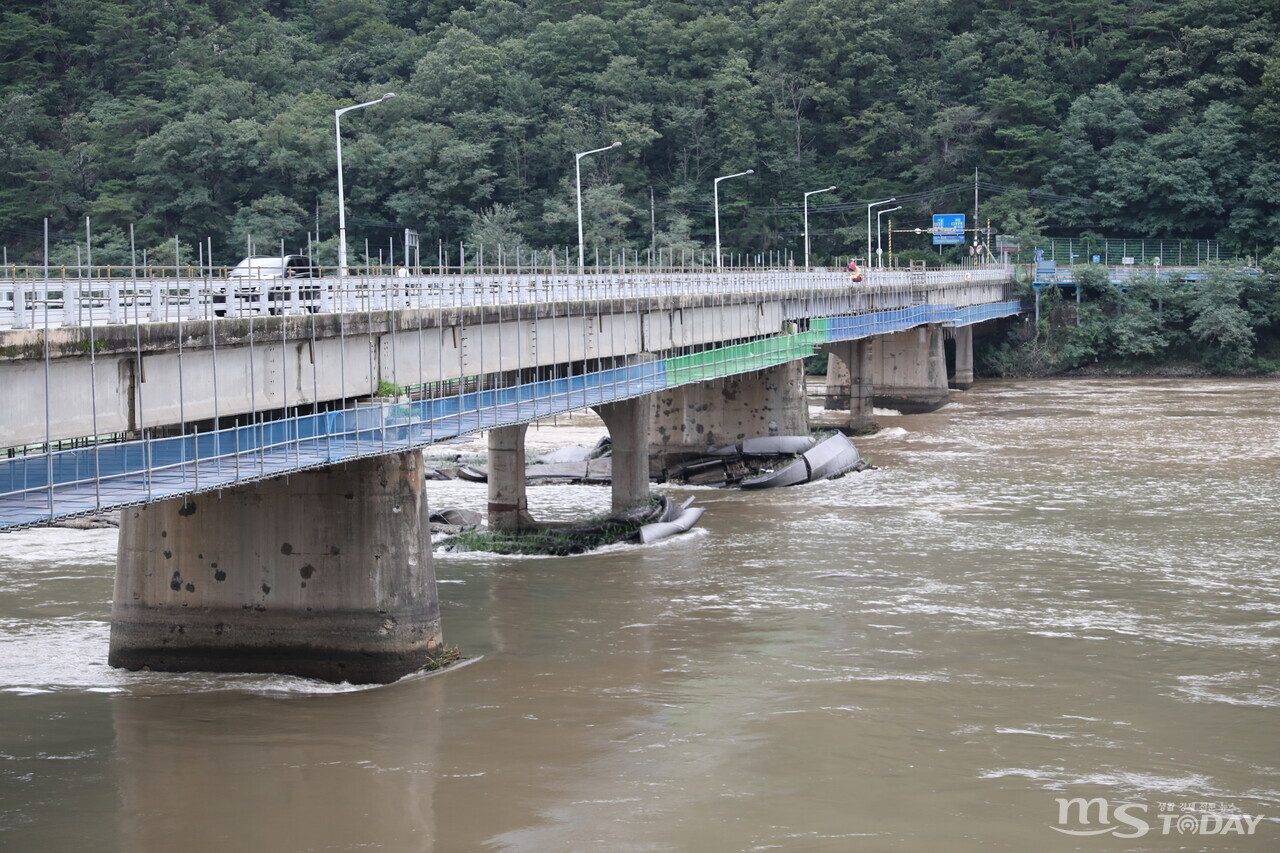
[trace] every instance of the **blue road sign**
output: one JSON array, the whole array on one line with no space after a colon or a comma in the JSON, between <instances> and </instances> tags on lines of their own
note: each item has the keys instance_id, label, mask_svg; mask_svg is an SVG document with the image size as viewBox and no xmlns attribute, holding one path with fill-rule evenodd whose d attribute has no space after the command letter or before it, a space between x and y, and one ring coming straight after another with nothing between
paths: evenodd
<instances>
[{"instance_id":1,"label":"blue road sign","mask_svg":"<svg viewBox=\"0 0 1280 853\"><path fill-rule=\"evenodd\" d=\"M966 218L964 214L934 214L933 219L933 228L932 241L933 245L960 245L965 243L964 231Z\"/></svg>"}]
</instances>

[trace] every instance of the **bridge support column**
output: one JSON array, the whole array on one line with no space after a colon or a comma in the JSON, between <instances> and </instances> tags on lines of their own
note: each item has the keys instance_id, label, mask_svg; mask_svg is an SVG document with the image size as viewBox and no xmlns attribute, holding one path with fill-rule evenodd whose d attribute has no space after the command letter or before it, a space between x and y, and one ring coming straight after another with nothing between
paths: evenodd
<instances>
[{"instance_id":1,"label":"bridge support column","mask_svg":"<svg viewBox=\"0 0 1280 853\"><path fill-rule=\"evenodd\" d=\"M803 362L795 360L750 373L728 376L657 392L653 415L651 455L656 470L705 453L708 447L738 443L745 438L778 435L807 435L810 431Z\"/></svg>"},{"instance_id":2,"label":"bridge support column","mask_svg":"<svg viewBox=\"0 0 1280 853\"><path fill-rule=\"evenodd\" d=\"M443 650L420 453L407 452L340 464L185 499L178 498L122 512L109 657L110 665L131 669L272 672L356 683L390 682L425 665Z\"/></svg>"},{"instance_id":3,"label":"bridge support column","mask_svg":"<svg viewBox=\"0 0 1280 853\"><path fill-rule=\"evenodd\" d=\"M873 427L872 383L871 372L871 342L869 338L828 344L821 347L829 354L828 367L828 382L825 409L848 411L849 415L845 429L852 434L864 433ZM843 384L832 385L832 376L843 377ZM833 400L844 405L832 405Z\"/></svg>"},{"instance_id":4,"label":"bridge support column","mask_svg":"<svg viewBox=\"0 0 1280 853\"><path fill-rule=\"evenodd\" d=\"M515 531L532 526L534 521L527 511L525 440L528 424L520 424L513 426L495 428L488 432L488 519L490 528L497 530Z\"/></svg>"},{"instance_id":5,"label":"bridge support column","mask_svg":"<svg viewBox=\"0 0 1280 853\"><path fill-rule=\"evenodd\" d=\"M852 357L841 357L839 353L844 352L844 348L853 342L840 342L833 344L824 345L822 349L828 353L826 380L826 392L824 402L824 411L848 411L851 405L851 375L850 366L853 362Z\"/></svg>"},{"instance_id":6,"label":"bridge support column","mask_svg":"<svg viewBox=\"0 0 1280 853\"><path fill-rule=\"evenodd\" d=\"M616 514L649 499L649 431L653 394L593 407L607 425L611 440L611 469L612 509Z\"/></svg>"},{"instance_id":7,"label":"bridge support column","mask_svg":"<svg viewBox=\"0 0 1280 853\"><path fill-rule=\"evenodd\" d=\"M946 364L942 328L935 323L904 331L875 337L873 351L874 355L872 373L875 391L874 398L876 405L897 410L905 414L933 411L946 403L949 399Z\"/></svg>"},{"instance_id":8,"label":"bridge support column","mask_svg":"<svg viewBox=\"0 0 1280 853\"><path fill-rule=\"evenodd\" d=\"M971 387L974 381L973 362L973 329L971 325L957 327L954 331L955 359L955 371L950 383L950 387L960 390L965 390Z\"/></svg>"}]
</instances>

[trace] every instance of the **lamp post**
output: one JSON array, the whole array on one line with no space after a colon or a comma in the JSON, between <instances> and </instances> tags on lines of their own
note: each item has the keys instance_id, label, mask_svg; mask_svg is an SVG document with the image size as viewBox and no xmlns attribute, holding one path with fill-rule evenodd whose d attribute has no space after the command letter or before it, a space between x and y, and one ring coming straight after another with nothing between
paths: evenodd
<instances>
[{"instance_id":1,"label":"lamp post","mask_svg":"<svg viewBox=\"0 0 1280 853\"><path fill-rule=\"evenodd\" d=\"M881 246L881 217L885 214L901 209L901 205L893 208L877 211L876 246L877 262L877 266L883 267L883 256Z\"/></svg>"},{"instance_id":2,"label":"lamp post","mask_svg":"<svg viewBox=\"0 0 1280 853\"><path fill-rule=\"evenodd\" d=\"M814 191L810 191L803 194L804 198L804 266L807 271L810 267L810 246L808 216L808 199L811 195L835 190L836 186L831 186L826 188Z\"/></svg>"},{"instance_id":3,"label":"lamp post","mask_svg":"<svg viewBox=\"0 0 1280 853\"><path fill-rule=\"evenodd\" d=\"M575 154L575 169L576 187L579 272L585 268L584 251L580 166L581 159L586 156L620 147L622 143L617 141L608 146Z\"/></svg>"},{"instance_id":4,"label":"lamp post","mask_svg":"<svg viewBox=\"0 0 1280 853\"><path fill-rule=\"evenodd\" d=\"M345 217L345 208L340 118L344 113L381 103L395 97L395 93L387 93L377 100L358 104L335 110L335 134L337 161L338 193L339 199L338 213L339 217L339 239L338 254L339 276L347 276L347 259Z\"/></svg>"},{"instance_id":5,"label":"lamp post","mask_svg":"<svg viewBox=\"0 0 1280 853\"><path fill-rule=\"evenodd\" d=\"M888 199L872 202L867 205L867 228L868 256L867 260L869 264L871 250L871 208L895 202L897 199L894 197Z\"/></svg>"},{"instance_id":6,"label":"lamp post","mask_svg":"<svg viewBox=\"0 0 1280 853\"><path fill-rule=\"evenodd\" d=\"M716 269L722 268L720 228L719 221L718 198L718 186L719 182L736 177L754 174L754 170L749 169L745 171L715 178L713 184L714 217L715 221L716 263Z\"/></svg>"}]
</instances>

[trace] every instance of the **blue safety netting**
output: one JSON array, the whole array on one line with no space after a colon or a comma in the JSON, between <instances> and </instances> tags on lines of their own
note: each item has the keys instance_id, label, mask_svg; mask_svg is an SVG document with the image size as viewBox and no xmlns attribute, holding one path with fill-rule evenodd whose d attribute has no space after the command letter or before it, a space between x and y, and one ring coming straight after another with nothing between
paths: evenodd
<instances>
[{"instance_id":1,"label":"blue safety netting","mask_svg":"<svg viewBox=\"0 0 1280 853\"><path fill-rule=\"evenodd\" d=\"M687 370L670 373L668 360L660 360L426 400L362 404L345 409L219 429L194 435L158 436L0 460L0 528L22 526L220 488L353 459L420 448L453 437L643 395L667 387L699 380L701 375ZM902 331L927 323L966 325L1020 312L1020 302L1010 301L965 307L925 304L853 315L816 318L809 324L814 343L855 339ZM731 373L759 369L758 359L736 359ZM707 350L697 357L716 361L715 350Z\"/></svg>"}]
</instances>

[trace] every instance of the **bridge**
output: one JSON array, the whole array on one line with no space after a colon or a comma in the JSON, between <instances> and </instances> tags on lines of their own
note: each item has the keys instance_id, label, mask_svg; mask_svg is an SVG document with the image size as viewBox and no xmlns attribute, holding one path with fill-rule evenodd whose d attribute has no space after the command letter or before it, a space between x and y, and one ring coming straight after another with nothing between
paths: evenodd
<instances>
[{"instance_id":1,"label":"bridge","mask_svg":"<svg viewBox=\"0 0 1280 853\"><path fill-rule=\"evenodd\" d=\"M225 281L205 276L32 278L0 284L0 372L8 402L0 426L0 530L122 508L110 663L131 668L290 672L333 680L388 681L424 665L442 650L419 449L467 433L489 432L489 524L508 529L532 526L525 499L524 432L528 422L589 407L601 414L613 441L612 505L621 510L648 498L651 471L680 458L757 435L809 432L801 358L828 351L828 407L840 409L850 430L869 425L873 400L907 411L936 409L949 397L943 332L956 338L955 386L972 383L972 326L1021 311L1008 266L934 271L872 271L856 285L842 271L754 270L643 270L578 273L553 270L397 277L357 276L289 281L265 292L227 293Z\"/></svg>"}]
</instances>

